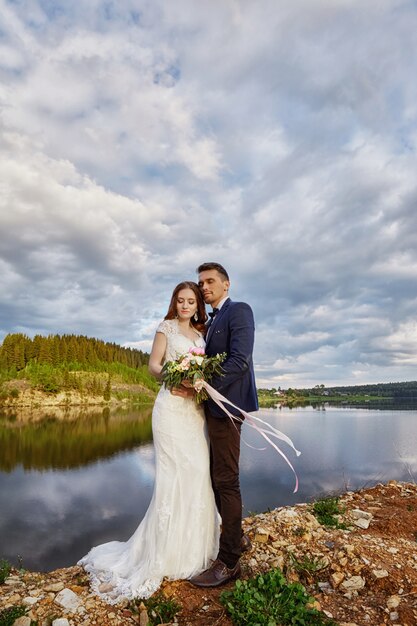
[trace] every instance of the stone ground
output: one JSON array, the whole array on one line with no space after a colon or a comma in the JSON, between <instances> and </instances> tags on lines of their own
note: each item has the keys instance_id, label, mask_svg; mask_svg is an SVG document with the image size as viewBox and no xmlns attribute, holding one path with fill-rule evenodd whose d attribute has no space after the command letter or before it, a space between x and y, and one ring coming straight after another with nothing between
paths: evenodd
<instances>
[{"instance_id":1,"label":"stone ground","mask_svg":"<svg viewBox=\"0 0 417 626\"><path fill-rule=\"evenodd\" d=\"M391 483L344 494L339 499L345 510L341 518L350 526L348 530L327 528L319 524L307 504L281 508L248 518L243 523L253 543L252 550L242 557L243 579L279 566L289 581L300 580L316 600L316 606L342 626L412 626L417 625L417 486L411 483ZM23 603L31 607L29 616L43 626L83 626L147 625L145 611L133 612L129 605L115 607L106 604L91 594L86 576L81 568L75 566L48 573L14 572L0 588L0 606L5 607ZM216 590L199 590L186 581L165 581L162 587L165 595L173 598L183 607L175 622L180 626L233 626L219 600L220 591L233 588L233 583ZM308 563L315 563L318 571L308 572Z\"/></svg>"}]
</instances>

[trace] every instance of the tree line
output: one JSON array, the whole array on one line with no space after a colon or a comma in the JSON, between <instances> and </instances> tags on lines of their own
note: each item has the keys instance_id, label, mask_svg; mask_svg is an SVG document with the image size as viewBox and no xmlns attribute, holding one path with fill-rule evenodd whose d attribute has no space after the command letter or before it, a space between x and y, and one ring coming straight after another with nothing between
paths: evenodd
<instances>
[{"instance_id":1,"label":"tree line","mask_svg":"<svg viewBox=\"0 0 417 626\"><path fill-rule=\"evenodd\" d=\"M357 385L351 386L342 386L326 387L323 385L317 385L314 388L300 389L295 390L301 395L329 395L333 396L338 395L365 395L375 396L383 398L417 398L417 381L408 381L404 382L397 382Z\"/></svg>"},{"instance_id":2,"label":"tree line","mask_svg":"<svg viewBox=\"0 0 417 626\"><path fill-rule=\"evenodd\" d=\"M82 335L67 334L61 335L56 334L47 336L37 335L31 338L21 332L6 335L0 348L0 368L7 370L13 369L18 372L25 369L28 364L35 363L55 367L66 364L73 363L92 366L102 363L119 363L131 368L139 368L149 362L149 355L139 350L127 347L122 347L118 345Z\"/></svg>"}]
</instances>

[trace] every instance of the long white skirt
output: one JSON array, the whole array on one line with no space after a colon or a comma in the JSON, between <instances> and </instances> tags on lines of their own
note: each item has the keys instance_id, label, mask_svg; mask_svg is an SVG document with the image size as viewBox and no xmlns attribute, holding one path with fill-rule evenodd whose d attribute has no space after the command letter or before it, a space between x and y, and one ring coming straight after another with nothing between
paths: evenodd
<instances>
[{"instance_id":1,"label":"long white skirt","mask_svg":"<svg viewBox=\"0 0 417 626\"><path fill-rule=\"evenodd\" d=\"M95 547L78 562L90 575L93 590L110 604L115 604L126 598L148 598L158 589L164 577L171 579L187 579L207 568L218 553L220 522L211 485L209 467L209 446L203 410L193 400L180 398L161 387L153 409L152 422L156 464L155 484L152 499L145 516L135 532L127 542L112 541Z\"/></svg>"}]
</instances>

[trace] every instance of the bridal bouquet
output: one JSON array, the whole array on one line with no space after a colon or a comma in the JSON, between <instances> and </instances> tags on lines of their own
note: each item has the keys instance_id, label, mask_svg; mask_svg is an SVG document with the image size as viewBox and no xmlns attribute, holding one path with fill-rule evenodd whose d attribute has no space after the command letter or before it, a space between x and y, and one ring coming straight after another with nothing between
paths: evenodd
<instances>
[{"instance_id":1,"label":"bridal bouquet","mask_svg":"<svg viewBox=\"0 0 417 626\"><path fill-rule=\"evenodd\" d=\"M203 379L208 382L214 375L222 375L222 371L221 364L225 359L227 355L223 353L210 357L206 355L203 348L191 347L187 353L180 356L174 361L167 361L164 365L161 372L162 382L166 388L170 388L180 386L182 382L189 381L193 386L199 379ZM197 391L195 398L198 404L209 397L204 387Z\"/></svg>"}]
</instances>

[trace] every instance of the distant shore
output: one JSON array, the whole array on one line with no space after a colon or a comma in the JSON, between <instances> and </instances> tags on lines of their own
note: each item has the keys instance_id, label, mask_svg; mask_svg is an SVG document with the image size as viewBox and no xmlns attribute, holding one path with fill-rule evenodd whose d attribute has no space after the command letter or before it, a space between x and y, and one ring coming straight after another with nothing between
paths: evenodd
<instances>
[{"instance_id":1,"label":"distant shore","mask_svg":"<svg viewBox=\"0 0 417 626\"><path fill-rule=\"evenodd\" d=\"M375 403L392 400L393 398L389 396L375 396L359 394L331 395L299 395L295 393L291 394L283 393L279 395L264 394L260 393L258 396L260 408L272 408L279 405L286 406L303 406L327 403L338 404L358 404Z\"/></svg>"}]
</instances>

